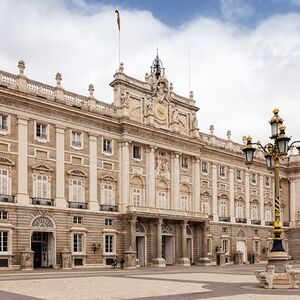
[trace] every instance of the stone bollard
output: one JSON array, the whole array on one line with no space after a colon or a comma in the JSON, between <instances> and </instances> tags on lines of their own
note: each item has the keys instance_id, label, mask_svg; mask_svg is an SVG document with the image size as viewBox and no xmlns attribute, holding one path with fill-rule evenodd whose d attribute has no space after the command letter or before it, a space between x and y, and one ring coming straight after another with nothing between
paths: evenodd
<instances>
[{"instance_id":1,"label":"stone bollard","mask_svg":"<svg viewBox=\"0 0 300 300\"><path fill-rule=\"evenodd\" d=\"M66 246L65 246L64 250L61 253L61 268L64 269L72 269L72 255L71 251L68 250Z\"/></svg>"},{"instance_id":2,"label":"stone bollard","mask_svg":"<svg viewBox=\"0 0 300 300\"><path fill-rule=\"evenodd\" d=\"M125 260L125 268L130 269L135 269L136 267L136 251L135 251L130 248L129 250L128 248L128 250L124 252Z\"/></svg>"},{"instance_id":3,"label":"stone bollard","mask_svg":"<svg viewBox=\"0 0 300 300\"><path fill-rule=\"evenodd\" d=\"M225 260L225 252L223 251L219 251L215 254L217 254L217 265L224 266L226 265Z\"/></svg>"},{"instance_id":4,"label":"stone bollard","mask_svg":"<svg viewBox=\"0 0 300 300\"><path fill-rule=\"evenodd\" d=\"M34 251L33 251L27 246L25 250L26 251L21 251L21 269L24 270L33 270L34 262Z\"/></svg>"},{"instance_id":5,"label":"stone bollard","mask_svg":"<svg viewBox=\"0 0 300 300\"><path fill-rule=\"evenodd\" d=\"M239 251L237 251L234 256L234 263L238 265L244 264L243 263L243 253Z\"/></svg>"},{"instance_id":6,"label":"stone bollard","mask_svg":"<svg viewBox=\"0 0 300 300\"><path fill-rule=\"evenodd\" d=\"M253 263L255 264L259 264L260 262L260 254L258 252L254 252L253 257Z\"/></svg>"}]
</instances>

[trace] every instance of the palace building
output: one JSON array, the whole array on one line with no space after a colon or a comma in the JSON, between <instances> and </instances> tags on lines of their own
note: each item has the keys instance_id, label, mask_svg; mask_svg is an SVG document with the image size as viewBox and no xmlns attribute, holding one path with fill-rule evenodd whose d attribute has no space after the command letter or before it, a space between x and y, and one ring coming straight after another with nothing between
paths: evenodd
<instances>
[{"instance_id":1,"label":"palace building","mask_svg":"<svg viewBox=\"0 0 300 300\"><path fill-rule=\"evenodd\" d=\"M87 97L66 90L62 85L62 76L57 72L54 87L26 78L24 61L18 63L19 73L16 75L0 70L0 268L25 269L44 267L62 268L105 266L110 265L115 257L119 261L124 258L128 267L180 265L219 263L233 263L238 252L243 263L255 262L266 259L272 242L271 233L273 223L274 187L273 176L266 167L263 153L258 151L253 168L245 167L241 144L233 142L229 130L226 139L215 137L213 125L209 134L199 132L196 113L197 109L192 91L188 97L177 96L171 83L166 77L158 55L144 81L127 76L122 63L110 84L114 94L114 103L108 104L94 98L94 86L89 84ZM280 184L282 217L285 230L294 229L297 224L297 213L300 208L296 195L300 195L300 155L291 155L282 163ZM289 238L286 233L284 247L293 255ZM296 240L291 236L291 243Z\"/></svg>"}]
</instances>

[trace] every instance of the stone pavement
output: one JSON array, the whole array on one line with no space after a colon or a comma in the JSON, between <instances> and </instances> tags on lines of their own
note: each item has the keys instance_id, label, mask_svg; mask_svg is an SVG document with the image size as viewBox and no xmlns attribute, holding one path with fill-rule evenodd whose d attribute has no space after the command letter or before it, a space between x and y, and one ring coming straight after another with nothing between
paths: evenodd
<instances>
[{"instance_id":1,"label":"stone pavement","mask_svg":"<svg viewBox=\"0 0 300 300\"><path fill-rule=\"evenodd\" d=\"M211 299L246 300L251 299L260 300L287 300L300 299L300 290L266 290L259 287L254 274L255 270L264 268L264 266L250 265L243 266L228 266L224 267L214 266L207 267L193 266L188 268L182 267L168 267L163 269L155 268L141 268L136 270L84 269L67 271L57 270L38 270L27 272L22 271L0 272L0 300L32 300L36 299L55 300L107 300L111 299L158 300L184 300Z\"/></svg>"}]
</instances>

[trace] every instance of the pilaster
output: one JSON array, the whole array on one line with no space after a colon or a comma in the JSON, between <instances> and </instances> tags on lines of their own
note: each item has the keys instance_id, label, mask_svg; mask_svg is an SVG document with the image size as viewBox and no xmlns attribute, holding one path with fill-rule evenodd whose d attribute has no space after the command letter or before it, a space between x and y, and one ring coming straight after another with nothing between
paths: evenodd
<instances>
[{"instance_id":1,"label":"pilaster","mask_svg":"<svg viewBox=\"0 0 300 300\"><path fill-rule=\"evenodd\" d=\"M146 165L147 163L147 175L146 182L147 180L146 187L146 192L147 192L146 196L147 206L151 207L155 207L155 158L155 153L156 147L149 145L146 150L147 156L146 161L147 159Z\"/></svg>"},{"instance_id":2,"label":"pilaster","mask_svg":"<svg viewBox=\"0 0 300 300\"><path fill-rule=\"evenodd\" d=\"M180 200L180 180L179 167L179 163L180 153L178 152L174 152L172 155L173 160L172 167L173 167L172 172L172 184L171 189L173 190L172 194L171 207L173 209L180 209L180 204L179 206Z\"/></svg>"},{"instance_id":3,"label":"pilaster","mask_svg":"<svg viewBox=\"0 0 300 300\"><path fill-rule=\"evenodd\" d=\"M97 198L98 193L97 192L97 140L97 136L94 136L90 135L89 138L89 206L91 210L95 211L99 211L99 204Z\"/></svg>"},{"instance_id":4,"label":"pilaster","mask_svg":"<svg viewBox=\"0 0 300 300\"><path fill-rule=\"evenodd\" d=\"M234 206L235 202L234 195L234 169L230 168L229 171L229 196L230 200L229 205L229 210L231 221L231 222L235 222L235 217Z\"/></svg>"},{"instance_id":5,"label":"pilaster","mask_svg":"<svg viewBox=\"0 0 300 300\"><path fill-rule=\"evenodd\" d=\"M190 266L190 260L187 256L187 225L188 225L186 220L185 219L181 225L181 251L182 257L178 260L178 264L182 266Z\"/></svg>"},{"instance_id":6,"label":"pilaster","mask_svg":"<svg viewBox=\"0 0 300 300\"><path fill-rule=\"evenodd\" d=\"M195 211L200 211L200 170L200 159L199 157L195 157L193 160L193 205L192 210Z\"/></svg>"},{"instance_id":7,"label":"pilaster","mask_svg":"<svg viewBox=\"0 0 300 300\"><path fill-rule=\"evenodd\" d=\"M250 181L249 172L246 171L245 174L245 217L247 220L247 224L249 224L251 223L250 218L250 185Z\"/></svg>"},{"instance_id":8,"label":"pilaster","mask_svg":"<svg viewBox=\"0 0 300 300\"><path fill-rule=\"evenodd\" d=\"M129 153L129 141L123 141L120 143L121 155L121 166L120 170L121 174L121 211L124 212L126 211L126 208L129 204Z\"/></svg>"},{"instance_id":9,"label":"pilaster","mask_svg":"<svg viewBox=\"0 0 300 300\"><path fill-rule=\"evenodd\" d=\"M165 260L166 259L162 258L162 227L163 219L161 218L159 218L156 223L156 258L153 259L153 265L159 267L165 267L166 265Z\"/></svg>"},{"instance_id":10,"label":"pilaster","mask_svg":"<svg viewBox=\"0 0 300 300\"><path fill-rule=\"evenodd\" d=\"M217 166L214 164L212 164L212 188L213 186L212 195L212 203L213 215L213 219L214 221L218 221L218 204L217 187Z\"/></svg>"},{"instance_id":11,"label":"pilaster","mask_svg":"<svg viewBox=\"0 0 300 300\"><path fill-rule=\"evenodd\" d=\"M264 214L264 176L262 175L261 174L259 178L260 180L260 197L259 204L260 202L259 206L260 204L259 211L259 216L261 221L261 225L265 225Z\"/></svg>"}]
</instances>

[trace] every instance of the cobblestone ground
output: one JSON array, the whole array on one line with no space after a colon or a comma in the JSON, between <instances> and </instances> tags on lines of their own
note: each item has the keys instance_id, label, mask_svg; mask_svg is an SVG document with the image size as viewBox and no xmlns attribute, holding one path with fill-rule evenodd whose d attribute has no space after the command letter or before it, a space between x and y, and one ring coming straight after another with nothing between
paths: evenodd
<instances>
[{"instance_id":1,"label":"cobblestone ground","mask_svg":"<svg viewBox=\"0 0 300 300\"><path fill-rule=\"evenodd\" d=\"M244 266L229 266L223 267L213 266L207 267L193 266L189 268L179 267L168 267L163 269L153 268L140 268L136 270L84 269L68 271L56 270L37 270L29 272L19 271L0 273L0 300L31 300L36 299L59 300L94 300L125 299L144 300L148 299L155 300L161 299L166 300L183 299L181 300L212 299L245 300L252 299L281 300L300 299L300 290L266 290L259 287L254 274L255 270L263 269L264 265L246 265Z\"/></svg>"}]
</instances>

